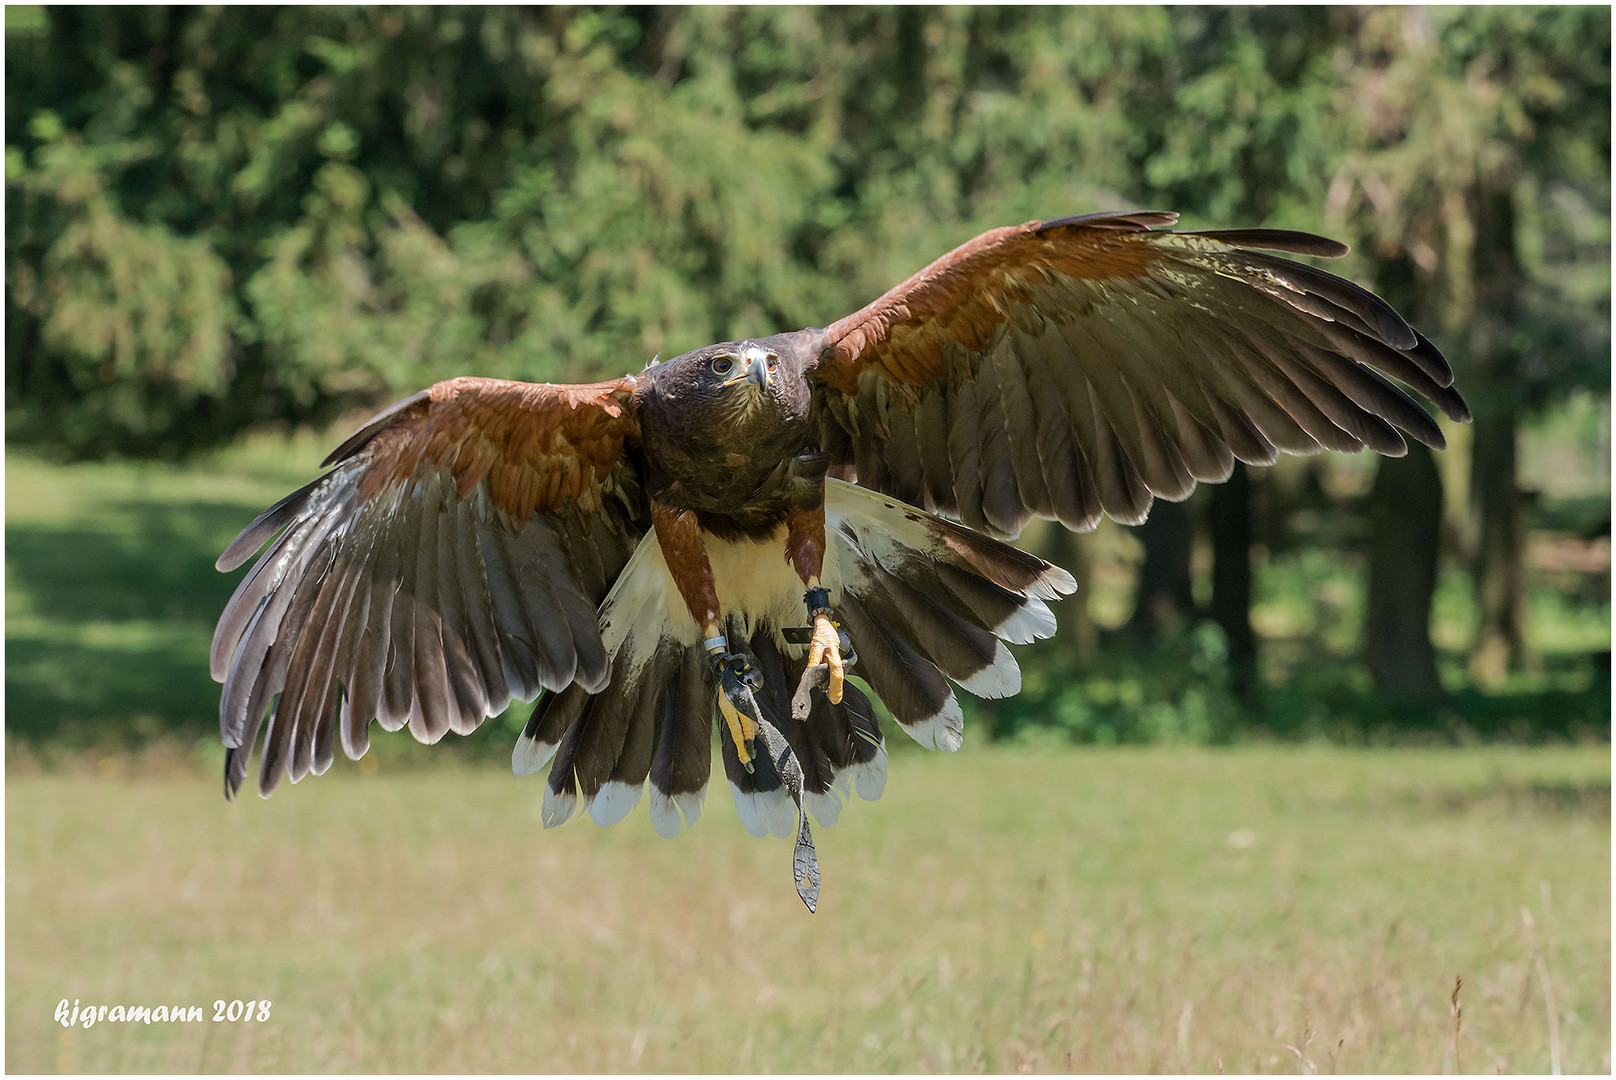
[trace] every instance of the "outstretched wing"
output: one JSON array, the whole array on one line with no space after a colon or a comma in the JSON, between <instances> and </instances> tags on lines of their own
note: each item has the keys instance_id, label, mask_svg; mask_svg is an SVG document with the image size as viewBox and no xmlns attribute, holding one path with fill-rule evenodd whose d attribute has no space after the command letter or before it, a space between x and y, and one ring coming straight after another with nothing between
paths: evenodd
<instances>
[{"instance_id":1,"label":"outstretched wing","mask_svg":"<svg viewBox=\"0 0 1616 1080\"><path fill-rule=\"evenodd\" d=\"M596 609L649 523L631 453L639 433L629 402L636 380L628 376L615 382L564 387L463 377L436 385L386 410L326 459L332 470L266 511L246 527L216 563L220 571L234 570L279 533L236 590L217 626L211 654L212 676L224 684L220 711L228 796L238 791L264 715L269 713L259 773L259 791L266 796L286 773L295 781L330 766L337 736L350 759L364 755L372 718L391 731L407 725L421 742L434 743L448 731L467 733L511 702L576 683L593 692L606 683L609 665L596 624Z\"/></svg>"},{"instance_id":2,"label":"outstretched wing","mask_svg":"<svg viewBox=\"0 0 1616 1080\"><path fill-rule=\"evenodd\" d=\"M1335 258L1346 246L1308 234L1268 229L1185 232L1155 229L1177 221L1173 213L1092 214L993 230L952 251L861 310L830 325L814 376L822 443L837 475L1002 535L1016 535L1031 515L1057 518L1072 529L1091 529L1103 513L1128 524L1144 520L1154 497L1183 500L1197 481L1224 481L1237 461L1272 465L1279 450L1297 454L1368 447L1391 456L1407 452L1403 434L1440 448L1444 437L1428 413L1390 379L1422 395L1456 421L1470 416L1441 354L1381 299L1341 278L1254 249Z\"/></svg>"}]
</instances>

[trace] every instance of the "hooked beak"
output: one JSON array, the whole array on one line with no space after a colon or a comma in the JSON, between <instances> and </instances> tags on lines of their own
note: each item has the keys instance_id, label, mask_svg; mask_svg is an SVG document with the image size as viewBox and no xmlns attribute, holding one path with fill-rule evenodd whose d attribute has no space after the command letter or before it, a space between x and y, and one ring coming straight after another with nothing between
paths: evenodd
<instances>
[{"instance_id":1,"label":"hooked beak","mask_svg":"<svg viewBox=\"0 0 1616 1080\"><path fill-rule=\"evenodd\" d=\"M742 357L737 371L720 385L730 387L750 379L755 382L760 392L766 392L771 380L765 355L754 349L749 349Z\"/></svg>"}]
</instances>

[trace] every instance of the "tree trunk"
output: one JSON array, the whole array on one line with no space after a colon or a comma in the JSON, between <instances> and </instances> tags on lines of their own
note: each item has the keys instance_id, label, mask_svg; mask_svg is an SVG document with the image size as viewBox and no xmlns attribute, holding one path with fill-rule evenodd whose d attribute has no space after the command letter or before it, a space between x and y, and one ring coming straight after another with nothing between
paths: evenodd
<instances>
[{"instance_id":1,"label":"tree trunk","mask_svg":"<svg viewBox=\"0 0 1616 1080\"><path fill-rule=\"evenodd\" d=\"M1144 547L1144 559L1137 582L1134 609L1127 627L1131 635L1140 645L1151 645L1165 630L1181 630L1195 614L1191 566L1193 535L1187 504L1157 500L1147 520L1136 531Z\"/></svg>"},{"instance_id":2,"label":"tree trunk","mask_svg":"<svg viewBox=\"0 0 1616 1080\"><path fill-rule=\"evenodd\" d=\"M1098 643L1098 630L1093 620L1089 605L1092 588L1092 560L1087 550L1089 534L1079 537L1058 524L1051 530L1053 538L1049 546L1049 560L1071 573L1076 583L1076 591L1052 606L1057 618L1057 641L1063 645L1066 652L1081 665L1092 659Z\"/></svg>"},{"instance_id":3,"label":"tree trunk","mask_svg":"<svg viewBox=\"0 0 1616 1080\"><path fill-rule=\"evenodd\" d=\"M1412 442L1407 457L1380 461L1370 495L1370 517L1368 602L1364 634L1366 659L1377 689L1401 715L1428 717L1443 696L1429 632L1430 610L1435 584L1442 515L1441 477L1429 448Z\"/></svg>"},{"instance_id":4,"label":"tree trunk","mask_svg":"<svg viewBox=\"0 0 1616 1080\"><path fill-rule=\"evenodd\" d=\"M1210 615L1224 631L1227 640L1232 689L1241 700L1251 701L1256 691L1257 644L1251 621L1252 575L1250 552L1254 534L1252 482L1248 466L1237 462L1228 482L1214 488L1210 501L1209 518L1213 555Z\"/></svg>"},{"instance_id":5,"label":"tree trunk","mask_svg":"<svg viewBox=\"0 0 1616 1080\"><path fill-rule=\"evenodd\" d=\"M1477 417L1474 442L1472 489L1480 531L1476 563L1478 627L1470 659L1471 675L1481 684L1496 685L1506 673L1522 670L1525 662L1524 621L1524 534L1521 499L1517 480L1516 417L1502 413Z\"/></svg>"},{"instance_id":6,"label":"tree trunk","mask_svg":"<svg viewBox=\"0 0 1616 1080\"><path fill-rule=\"evenodd\" d=\"M1519 310L1523 274L1515 241L1513 200L1508 190L1485 195L1477 224L1476 261L1479 298L1483 314L1472 327L1478 360L1470 495L1480 526L1474 568L1479 620L1470 660L1471 675L1482 684L1497 684L1507 672L1520 671L1525 665L1525 608L1524 529L1517 463L1517 437L1521 414L1521 357L1512 332Z\"/></svg>"}]
</instances>

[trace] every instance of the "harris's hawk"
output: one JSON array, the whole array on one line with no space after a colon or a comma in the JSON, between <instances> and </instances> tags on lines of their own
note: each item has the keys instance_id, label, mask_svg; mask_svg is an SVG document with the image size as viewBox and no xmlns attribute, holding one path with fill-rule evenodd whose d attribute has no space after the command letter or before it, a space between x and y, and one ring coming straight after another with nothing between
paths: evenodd
<instances>
[{"instance_id":1,"label":"harris's hawk","mask_svg":"<svg viewBox=\"0 0 1616 1080\"><path fill-rule=\"evenodd\" d=\"M1091 214L992 230L955 249L865 307L824 327L708 346L612 381L588 385L529 384L470 377L441 382L378 415L329 456L330 470L252 521L217 561L228 572L268 544L219 620L210 662L221 701L227 796L238 792L262 727L259 793L367 750L371 719L429 744L542 694L512 755L518 775L550 765L541 815L549 827L584 809L601 825L626 817L649 781L652 824L669 837L698 820L709 781L715 704L724 766L742 822L755 834L798 835L798 884L811 908L817 881L803 808L829 826L852 786L867 800L882 794L887 761L871 701L843 672L855 674L923 746L956 750L963 718L949 681L985 698L1016 694L1021 676L1009 649L1055 631L1048 602L1075 588L1067 572L1003 542L1035 515L1086 531L1104 514L1126 524L1144 520L1154 498L1185 499L1196 483L1226 480L1237 460L1256 465L1323 449L1404 454L1406 437L1441 448L1444 436L1410 390L1456 421L1469 418L1441 353L1382 300L1346 280L1267 252L1334 257L1347 248L1324 238L1283 230L1174 231L1172 213Z\"/></svg>"}]
</instances>

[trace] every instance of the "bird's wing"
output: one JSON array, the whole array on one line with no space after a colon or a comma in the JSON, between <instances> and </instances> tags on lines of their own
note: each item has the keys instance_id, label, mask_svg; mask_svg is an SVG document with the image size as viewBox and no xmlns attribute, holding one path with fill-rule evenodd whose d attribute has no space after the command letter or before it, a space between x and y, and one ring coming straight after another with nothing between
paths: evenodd
<instances>
[{"instance_id":1,"label":"bird's wing","mask_svg":"<svg viewBox=\"0 0 1616 1080\"><path fill-rule=\"evenodd\" d=\"M264 714L269 711L258 785L266 796L286 773L295 781L330 766L337 737L350 759L364 754L373 717L390 731L407 725L418 740L434 743L448 731L467 733L515 699L578 684L597 691L608 676L608 662L596 624L596 609L648 525L632 453L640 435L630 403L635 379L563 387L464 377L441 383L381 413L328 457L329 472L272 507L247 526L217 561L220 571L233 570L275 538L239 586L218 623L211 654L212 676L225 684L220 707L228 795L238 790Z\"/></svg>"},{"instance_id":2,"label":"bird's wing","mask_svg":"<svg viewBox=\"0 0 1616 1080\"><path fill-rule=\"evenodd\" d=\"M1469 419L1442 354L1383 301L1355 284L1262 250L1335 258L1346 246L1320 237L1276 229L1172 232L1173 214L1116 212L994 229L955 249L864 308L830 325L814 374L821 439L835 474L1001 535L1015 535L1031 515L1055 518L1075 529L1093 528L1102 513L1129 524L1144 520L1154 497L1182 500L1197 482L1226 480L1235 460L1270 465L1278 454L1370 448L1394 456L1407 451L1402 433L1434 447L1443 445L1439 426L1392 379L1430 400L1452 419Z\"/></svg>"}]
</instances>

